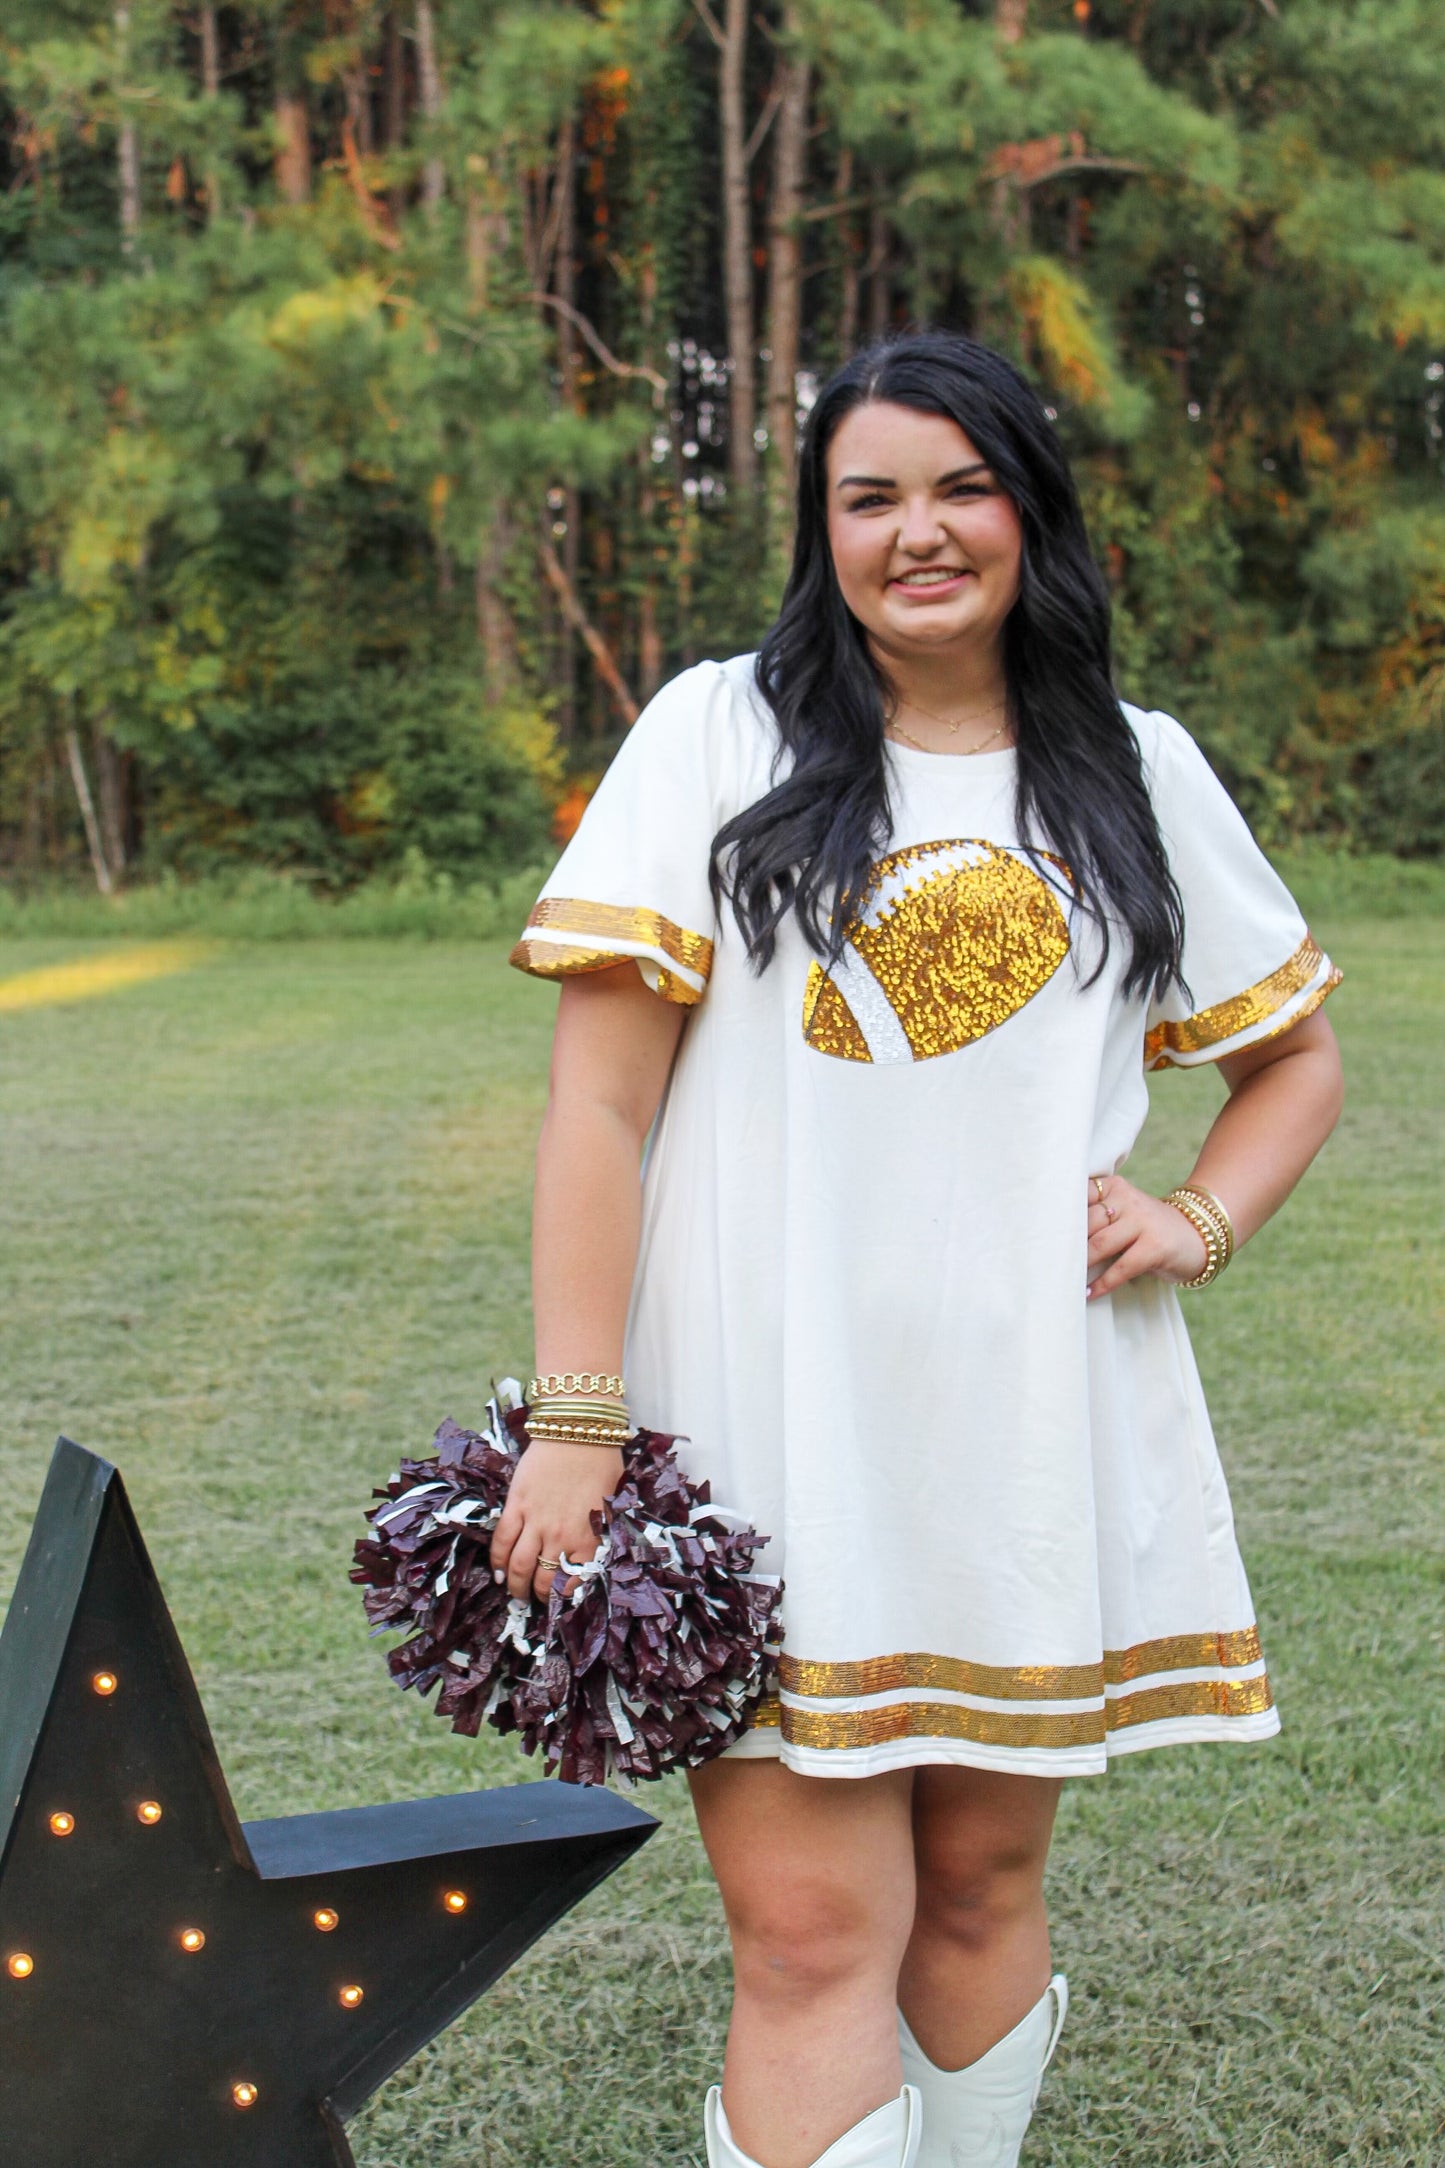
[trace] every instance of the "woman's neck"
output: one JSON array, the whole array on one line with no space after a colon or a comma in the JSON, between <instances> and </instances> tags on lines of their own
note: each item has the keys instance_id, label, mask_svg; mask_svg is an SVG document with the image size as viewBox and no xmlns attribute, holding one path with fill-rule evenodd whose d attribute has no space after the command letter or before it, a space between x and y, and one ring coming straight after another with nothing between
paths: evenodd
<instances>
[{"instance_id":1,"label":"woman's neck","mask_svg":"<svg viewBox=\"0 0 1445 2168\"><path fill-rule=\"evenodd\" d=\"M936 651L888 649L874 642L873 657L901 703L951 719L991 710L1006 698L1007 682L1000 648L944 648Z\"/></svg>"}]
</instances>

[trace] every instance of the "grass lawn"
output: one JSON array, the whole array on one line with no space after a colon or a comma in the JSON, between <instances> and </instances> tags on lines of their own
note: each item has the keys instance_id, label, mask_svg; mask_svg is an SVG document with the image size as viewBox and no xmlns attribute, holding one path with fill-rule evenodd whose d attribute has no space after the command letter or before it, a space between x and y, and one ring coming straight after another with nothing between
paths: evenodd
<instances>
[{"instance_id":1,"label":"grass lawn","mask_svg":"<svg viewBox=\"0 0 1445 2168\"><path fill-rule=\"evenodd\" d=\"M82 1001L6 1007L3 980L82 955L83 941L0 941L0 1183L5 1291L0 1317L0 1594L9 1593L57 1429L103 1451L122 1467L206 1701L239 1810L249 1817L530 1779L536 1770L505 1741L461 1742L388 1682L345 1571L369 1487L445 1413L474 1414L489 1376L529 1366L526 1242L530 1156L543 1088L551 997L503 968L501 943L316 941L198 949L189 969ZM1220 1286L1188 1300L1234 1493L1286 1731L1272 1746L1155 1752L1066 1792L1052 1872L1057 1957L1070 1974L1075 2011L1026 2156L1030 2168L1322 2168L1331 2162L1438 2168L1445 2159L1441 1846L1445 1830L1445 1502L1435 1405L1440 1227L1438 1076L1445 1049L1439 920L1320 917L1321 933L1348 973L1331 1010L1346 1047L1353 1096L1342 1128L1286 1217L1265 1231ZM665 1818L660 1836L441 2041L399 2075L351 2131L363 2168L676 2168L701 2161L700 2095L720 2064L728 1980L722 1921L678 1783L644 1800ZM1155 1079L1155 1115L1134 1170L1161 1187L1182 1176L1219 1087L1198 1072Z\"/></svg>"}]
</instances>

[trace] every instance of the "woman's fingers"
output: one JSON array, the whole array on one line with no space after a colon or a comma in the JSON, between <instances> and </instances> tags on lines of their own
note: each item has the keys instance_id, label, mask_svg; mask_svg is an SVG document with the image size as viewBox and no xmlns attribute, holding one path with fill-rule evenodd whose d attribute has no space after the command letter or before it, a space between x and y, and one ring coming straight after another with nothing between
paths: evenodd
<instances>
[{"instance_id":1,"label":"woman's fingers","mask_svg":"<svg viewBox=\"0 0 1445 2168\"><path fill-rule=\"evenodd\" d=\"M523 1529L523 1517L514 1491L508 1498L491 1539L490 1556L494 1581L499 1584L506 1579L513 1549Z\"/></svg>"},{"instance_id":2,"label":"woman's fingers","mask_svg":"<svg viewBox=\"0 0 1445 2168\"><path fill-rule=\"evenodd\" d=\"M535 1440L522 1455L492 1541L493 1571L499 1583L504 1580L512 1597L523 1601L532 1595L545 1599L562 1555L579 1564L593 1556L599 1542L590 1518L618 1486L624 1468L621 1451Z\"/></svg>"},{"instance_id":3,"label":"woman's fingers","mask_svg":"<svg viewBox=\"0 0 1445 2168\"><path fill-rule=\"evenodd\" d=\"M1203 1267L1204 1239L1175 1208L1118 1177L1090 1177L1087 1254L1090 1299L1106 1295L1141 1275L1152 1274L1175 1283L1190 1279Z\"/></svg>"},{"instance_id":4,"label":"woman's fingers","mask_svg":"<svg viewBox=\"0 0 1445 2168\"><path fill-rule=\"evenodd\" d=\"M1137 1237L1087 1285L1086 1299L1091 1300L1111 1293L1135 1278L1145 1275L1156 1269L1146 1253L1144 1244Z\"/></svg>"},{"instance_id":5,"label":"woman's fingers","mask_svg":"<svg viewBox=\"0 0 1445 2168\"><path fill-rule=\"evenodd\" d=\"M537 1569L537 1561L542 1548L539 1536L524 1526L511 1551L505 1574L509 1592L514 1598L524 1601L531 1592Z\"/></svg>"}]
</instances>

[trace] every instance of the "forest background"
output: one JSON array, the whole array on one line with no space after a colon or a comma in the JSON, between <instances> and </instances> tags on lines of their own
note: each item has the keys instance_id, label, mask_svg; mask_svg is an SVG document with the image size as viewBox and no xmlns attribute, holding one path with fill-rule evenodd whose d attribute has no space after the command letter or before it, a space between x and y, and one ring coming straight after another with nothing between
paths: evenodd
<instances>
[{"instance_id":1,"label":"forest background","mask_svg":"<svg viewBox=\"0 0 1445 2168\"><path fill-rule=\"evenodd\" d=\"M74 877L101 887L272 869L332 895L378 880L494 882L563 833L640 703L678 666L754 644L785 572L795 434L823 374L860 339L918 319L974 330L1034 372L1076 463L1117 610L1120 690L1188 721L1265 839L1431 858L1445 843L1445 44L1424 0L400 0L6 0L0 53L0 879L20 893Z\"/></svg>"}]
</instances>

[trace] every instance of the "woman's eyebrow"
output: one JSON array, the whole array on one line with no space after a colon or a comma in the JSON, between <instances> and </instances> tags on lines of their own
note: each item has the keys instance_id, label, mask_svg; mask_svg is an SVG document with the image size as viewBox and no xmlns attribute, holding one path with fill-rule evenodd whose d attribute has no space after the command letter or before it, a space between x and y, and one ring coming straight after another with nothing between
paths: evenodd
<instances>
[{"instance_id":1,"label":"woman's eyebrow","mask_svg":"<svg viewBox=\"0 0 1445 2168\"><path fill-rule=\"evenodd\" d=\"M841 489L852 486L893 488L897 487L896 478L864 475L848 475L840 478L836 486ZM940 488L970 476L989 471L986 461L977 461L946 473L933 485Z\"/></svg>"}]
</instances>

